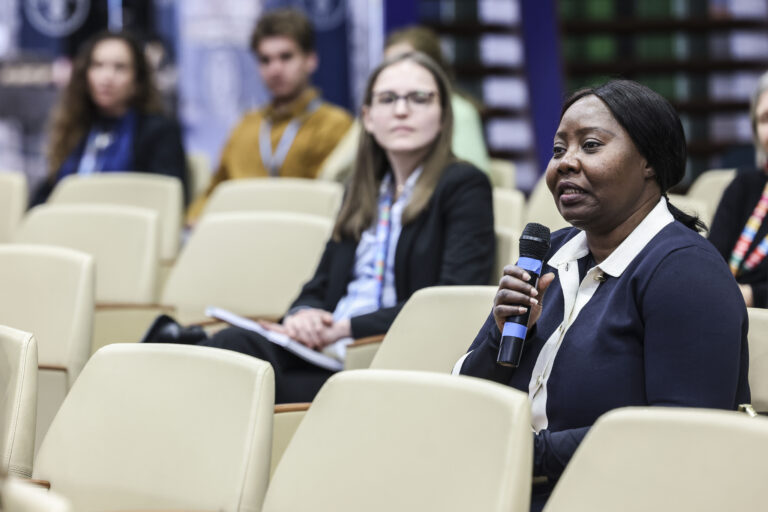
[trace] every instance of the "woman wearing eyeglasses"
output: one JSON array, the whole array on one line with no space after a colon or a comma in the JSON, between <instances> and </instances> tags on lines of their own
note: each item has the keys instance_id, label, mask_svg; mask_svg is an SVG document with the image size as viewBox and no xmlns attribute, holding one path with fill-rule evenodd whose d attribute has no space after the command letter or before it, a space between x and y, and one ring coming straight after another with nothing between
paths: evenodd
<instances>
[{"instance_id":1,"label":"woman wearing eyeglasses","mask_svg":"<svg viewBox=\"0 0 768 512\"><path fill-rule=\"evenodd\" d=\"M385 333L408 297L420 288L437 285L481 285L490 282L495 250L491 187L486 175L470 164L458 162L451 151L452 117L449 82L436 64L424 54L408 53L387 61L375 69L368 81L361 113L363 129L355 169L338 218L314 277L307 283L280 324L266 324L269 329L286 334L313 349L344 358L344 347L353 339ZM249 331L231 327L198 344L234 350L268 360L275 369L277 403L310 401L332 372L314 366ZM173 341L161 336L146 341Z\"/></svg>"}]
</instances>

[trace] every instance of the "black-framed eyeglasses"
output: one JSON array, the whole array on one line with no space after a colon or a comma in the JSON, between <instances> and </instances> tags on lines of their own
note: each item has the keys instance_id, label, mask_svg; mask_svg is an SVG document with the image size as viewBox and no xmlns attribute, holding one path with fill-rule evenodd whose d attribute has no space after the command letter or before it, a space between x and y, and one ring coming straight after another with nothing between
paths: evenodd
<instances>
[{"instance_id":1,"label":"black-framed eyeglasses","mask_svg":"<svg viewBox=\"0 0 768 512\"><path fill-rule=\"evenodd\" d=\"M415 109L423 108L432 104L437 94L435 91L429 91L413 90L401 96L393 91L382 91L373 95L373 101L374 105L394 107L400 99L404 99L408 108Z\"/></svg>"}]
</instances>

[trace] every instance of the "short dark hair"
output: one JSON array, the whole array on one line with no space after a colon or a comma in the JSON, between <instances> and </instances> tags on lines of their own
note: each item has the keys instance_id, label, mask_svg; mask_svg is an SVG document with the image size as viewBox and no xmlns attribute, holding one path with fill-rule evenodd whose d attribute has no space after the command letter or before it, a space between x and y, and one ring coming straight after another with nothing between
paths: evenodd
<instances>
[{"instance_id":1,"label":"short dark hair","mask_svg":"<svg viewBox=\"0 0 768 512\"><path fill-rule=\"evenodd\" d=\"M616 120L628 134L639 152L653 169L662 194L666 196L667 191L682 180L685 174L687 151L686 139L680 118L672 105L664 97L647 87L631 80L612 80L596 87L581 89L572 94L566 101L561 112L561 119L567 109L578 100L586 96L593 95L599 98L608 108ZM697 218L687 215L670 204L670 210L675 218L693 229L706 228Z\"/></svg>"},{"instance_id":2,"label":"short dark hair","mask_svg":"<svg viewBox=\"0 0 768 512\"><path fill-rule=\"evenodd\" d=\"M258 54L258 47L263 39L278 36L283 36L294 40L304 53L310 53L315 51L315 30L309 18L300 10L291 8L281 8L265 12L258 20L251 37L251 49Z\"/></svg>"}]
</instances>

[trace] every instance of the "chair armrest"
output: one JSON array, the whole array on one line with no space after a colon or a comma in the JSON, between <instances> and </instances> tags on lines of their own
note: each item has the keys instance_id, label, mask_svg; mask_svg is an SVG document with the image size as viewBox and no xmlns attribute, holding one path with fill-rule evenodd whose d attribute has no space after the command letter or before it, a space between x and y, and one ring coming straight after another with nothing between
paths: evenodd
<instances>
[{"instance_id":1,"label":"chair armrest","mask_svg":"<svg viewBox=\"0 0 768 512\"><path fill-rule=\"evenodd\" d=\"M63 366L57 365L38 364L38 369L41 370L48 370L55 371L68 372L67 368Z\"/></svg>"},{"instance_id":2,"label":"chair armrest","mask_svg":"<svg viewBox=\"0 0 768 512\"><path fill-rule=\"evenodd\" d=\"M273 424L272 452L271 456L270 475L272 475L295 432L305 415L311 404L309 403L292 403L288 404L276 404L274 409Z\"/></svg>"},{"instance_id":3,"label":"chair armrest","mask_svg":"<svg viewBox=\"0 0 768 512\"><path fill-rule=\"evenodd\" d=\"M276 404L274 407L274 413L276 414L296 412L306 412L311 405L311 402L301 402L299 403Z\"/></svg>"},{"instance_id":4,"label":"chair armrest","mask_svg":"<svg viewBox=\"0 0 768 512\"><path fill-rule=\"evenodd\" d=\"M224 322L220 320L215 318L211 318L211 319L195 322L192 324L207 328L213 326L220 325L218 324L229 325ZM255 316L245 316L243 317L253 321L262 321L273 322L277 323L281 318L266 317L262 316L257 317Z\"/></svg>"},{"instance_id":5,"label":"chair armrest","mask_svg":"<svg viewBox=\"0 0 768 512\"><path fill-rule=\"evenodd\" d=\"M50 490L51 486L50 482L45 480L27 478L15 477L13 478L23 483Z\"/></svg>"},{"instance_id":6,"label":"chair armrest","mask_svg":"<svg viewBox=\"0 0 768 512\"><path fill-rule=\"evenodd\" d=\"M355 341L347 346L347 348L356 348L362 346L379 343L381 343L385 337L384 333L379 335L374 335L366 337L355 339Z\"/></svg>"},{"instance_id":7,"label":"chair armrest","mask_svg":"<svg viewBox=\"0 0 768 512\"><path fill-rule=\"evenodd\" d=\"M384 335L375 335L357 339L352 343L346 347L345 370L369 368L373 359L379 348L384 338Z\"/></svg>"}]
</instances>

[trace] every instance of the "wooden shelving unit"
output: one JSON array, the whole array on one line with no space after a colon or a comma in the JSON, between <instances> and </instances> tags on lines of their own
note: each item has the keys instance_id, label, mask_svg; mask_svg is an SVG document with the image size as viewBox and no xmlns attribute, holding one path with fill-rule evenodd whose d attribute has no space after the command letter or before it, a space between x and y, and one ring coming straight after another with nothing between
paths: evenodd
<instances>
[{"instance_id":1,"label":"wooden shelving unit","mask_svg":"<svg viewBox=\"0 0 768 512\"><path fill-rule=\"evenodd\" d=\"M639 4L644 0L627 1L621 0L597 0L598 4L589 6L590 0L577 0L582 11L600 11L602 19L572 19L573 0L557 0L568 14L568 20L561 12L560 23L564 73L571 89L611 77L629 78L645 83L667 97L680 113L686 127L689 146L689 163L688 182L708 168L717 167L730 150L750 143L742 136L727 142L713 135L712 121L719 117L739 117L748 115L749 101L745 96L717 98L711 89L710 79L714 76L758 75L768 69L768 53L759 57L729 55L728 40L736 33L768 34L768 18L729 18L720 13L706 14L706 5L697 5L697 14L686 17L671 13L673 2L668 2L670 13L647 17L633 16L633 10L639 11L648 6ZM591 45L592 55L584 55L583 49Z\"/></svg>"}]
</instances>

